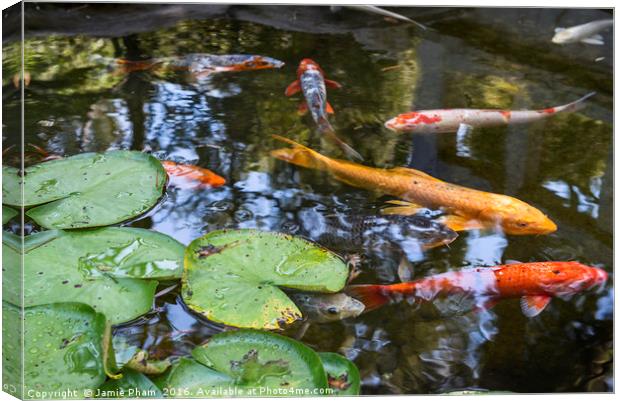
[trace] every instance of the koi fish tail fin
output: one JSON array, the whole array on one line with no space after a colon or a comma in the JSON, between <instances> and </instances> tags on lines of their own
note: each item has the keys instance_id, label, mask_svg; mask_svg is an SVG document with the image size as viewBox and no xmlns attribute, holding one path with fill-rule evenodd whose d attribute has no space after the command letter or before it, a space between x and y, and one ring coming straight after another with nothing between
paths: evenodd
<instances>
[{"instance_id":1,"label":"koi fish tail fin","mask_svg":"<svg viewBox=\"0 0 620 401\"><path fill-rule=\"evenodd\" d=\"M590 92L584 96L579 99L575 101L562 106L559 106L555 108L556 113L559 112L572 112L580 110L584 108L586 104L586 100L590 98L596 94L596 92Z\"/></svg>"},{"instance_id":2,"label":"koi fish tail fin","mask_svg":"<svg viewBox=\"0 0 620 401\"><path fill-rule=\"evenodd\" d=\"M371 311L387 304L390 303L390 298L384 290L384 286L380 285L354 285L346 287L345 292L350 296L358 300L364 304L365 308L365 312Z\"/></svg>"},{"instance_id":3,"label":"koi fish tail fin","mask_svg":"<svg viewBox=\"0 0 620 401\"><path fill-rule=\"evenodd\" d=\"M326 165L322 162L325 157L319 153L307 147L287 138L277 135L272 135L272 137L278 140L289 144L293 146L293 148L282 148L271 151L271 156L298 166L303 167L324 170Z\"/></svg>"},{"instance_id":4,"label":"koi fish tail fin","mask_svg":"<svg viewBox=\"0 0 620 401\"><path fill-rule=\"evenodd\" d=\"M318 121L320 132L324 134L330 141L337 145L346 156L351 159L360 161L364 160L362 156L353 148L338 137L335 132L328 120L325 118Z\"/></svg>"}]
</instances>

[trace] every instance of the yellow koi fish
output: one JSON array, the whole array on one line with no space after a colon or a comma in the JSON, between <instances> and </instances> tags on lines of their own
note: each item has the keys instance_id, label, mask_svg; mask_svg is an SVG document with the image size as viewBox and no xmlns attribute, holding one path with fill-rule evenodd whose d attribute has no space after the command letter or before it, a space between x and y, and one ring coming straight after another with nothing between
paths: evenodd
<instances>
[{"instance_id":1,"label":"yellow koi fish","mask_svg":"<svg viewBox=\"0 0 620 401\"><path fill-rule=\"evenodd\" d=\"M371 190L401 198L406 201L405 206L390 208L387 213L394 214L404 212L411 214L421 208L441 209L446 213L441 222L456 231L481 228L486 229L500 227L507 234L520 235L553 233L557 228L556 224L539 210L532 206L513 197L471 189L442 181L418 170L402 167L383 169L370 167L344 160L330 158L284 137L273 135L276 139L291 144L294 148L284 148L271 151L272 156L298 166L330 172L335 179L355 187Z\"/></svg>"}]
</instances>

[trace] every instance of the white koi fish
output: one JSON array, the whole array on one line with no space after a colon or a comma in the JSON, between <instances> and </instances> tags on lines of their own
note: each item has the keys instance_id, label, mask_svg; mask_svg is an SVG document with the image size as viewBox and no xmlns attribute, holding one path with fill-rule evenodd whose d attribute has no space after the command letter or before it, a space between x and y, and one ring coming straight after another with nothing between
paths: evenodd
<instances>
[{"instance_id":1,"label":"white koi fish","mask_svg":"<svg viewBox=\"0 0 620 401\"><path fill-rule=\"evenodd\" d=\"M444 133L455 132L464 126L468 126L473 128L498 126L512 124L520 124L534 122L562 112L573 112L584 107L584 101L596 93L592 92L573 102L564 105L537 110L513 110L479 109L448 109L426 110L401 114L387 121L385 127L395 132L426 133Z\"/></svg>"},{"instance_id":2,"label":"white koi fish","mask_svg":"<svg viewBox=\"0 0 620 401\"><path fill-rule=\"evenodd\" d=\"M598 33L612 26L613 26L613 19L606 19L602 20L597 20L588 23L567 28L563 28L559 27L555 29L555 34L552 39L552 43L561 44L575 43L580 42L595 45L604 45L603 37Z\"/></svg>"}]
</instances>

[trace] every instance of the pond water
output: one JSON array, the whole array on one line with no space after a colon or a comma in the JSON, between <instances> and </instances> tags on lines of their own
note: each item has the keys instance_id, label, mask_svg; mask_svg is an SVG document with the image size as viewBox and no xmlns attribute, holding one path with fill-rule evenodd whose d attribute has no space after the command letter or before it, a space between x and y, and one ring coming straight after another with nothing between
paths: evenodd
<instances>
[{"instance_id":1,"label":"pond water","mask_svg":"<svg viewBox=\"0 0 620 401\"><path fill-rule=\"evenodd\" d=\"M270 134L282 134L332 157L342 157L337 148L319 137L309 116L297 115L299 96L283 96L301 58L317 60L329 78L342 83L342 90L328 90L328 97L336 112L331 121L339 135L363 155L365 165L386 168L408 165L446 181L473 188L514 196L539 208L559 225L557 233L541 236L507 236L499 232L465 231L450 245L432 249L413 265L413 278L474 266L491 266L508 261L575 260L613 272L612 185L613 181L612 34L604 31L605 46L555 45L550 42L555 26L569 26L612 16L608 11L543 9L399 9L403 13L429 26L427 30L346 9L335 14L325 7L216 7L192 5L183 12L166 12L165 6L26 5L33 24L26 29L25 68L31 79L25 91L24 140L61 156L120 148L152 152L156 157L199 165L227 178L227 185L211 190L171 187L154 210L127 225L161 231L185 244L216 228L255 228L275 231L302 225L318 214L372 213L390 197L346 185L321 172L301 169L272 158L268 152L281 146ZM555 299L536 319L523 317L517 300L502 301L492 310L441 317L430 306L416 309L404 302L342 322L312 325L302 340L316 350L340 352L352 359L362 372L363 394L438 393L470 388L519 392L612 391L613 274L603 291L582 293L567 300ZM454 108L539 108L567 103L595 90L585 109L527 125L480 129L464 134L417 135L392 133L382 126L388 118L413 109ZM174 291L158 299L158 308L145 318L116 330L158 357L183 354L222 328L199 320L185 310ZM98 56L137 59L185 55L189 53L258 54L285 61L282 69L215 74L195 83L178 76L158 76L142 71L120 74L97 61ZM19 143L20 92L5 72L3 148ZM398 258L378 261L366 257L357 283L397 283ZM5 42L4 71L18 66L16 42ZM145 22L154 13L159 26ZM43 21L60 18L45 30ZM115 13L125 19L109 19Z\"/></svg>"}]
</instances>

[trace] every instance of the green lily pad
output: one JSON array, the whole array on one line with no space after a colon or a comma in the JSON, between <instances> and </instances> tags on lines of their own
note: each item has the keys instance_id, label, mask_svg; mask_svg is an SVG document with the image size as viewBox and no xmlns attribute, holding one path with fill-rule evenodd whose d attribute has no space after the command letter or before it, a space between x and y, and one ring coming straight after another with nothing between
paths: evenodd
<instances>
[{"instance_id":1,"label":"green lily pad","mask_svg":"<svg viewBox=\"0 0 620 401\"><path fill-rule=\"evenodd\" d=\"M13 218L19 214L20 213L16 210L12 208L3 205L2 208L2 224L5 224Z\"/></svg>"},{"instance_id":2,"label":"green lily pad","mask_svg":"<svg viewBox=\"0 0 620 401\"><path fill-rule=\"evenodd\" d=\"M60 303L62 304L44 305L24 309L24 351L22 360L21 347L3 347L3 360L5 368L23 364L24 372L24 382L23 391L17 386L15 396L31 399L85 398L104 382L106 375L104 363L104 346L106 326L105 317L86 305L77 303ZM11 328L21 326L22 318L20 309L3 301L3 336L5 340L12 335ZM12 370L7 373L3 371L4 384L19 383L21 371Z\"/></svg>"},{"instance_id":3,"label":"green lily pad","mask_svg":"<svg viewBox=\"0 0 620 401\"><path fill-rule=\"evenodd\" d=\"M302 317L301 313L295 304L278 286L310 291L335 293L344 287L348 274L348 268L340 258L323 248L303 239L284 234L254 230L221 230L212 232L192 242L185 252L185 265L182 294L187 306L211 320L237 327L264 329L278 329Z\"/></svg>"},{"instance_id":4,"label":"green lily pad","mask_svg":"<svg viewBox=\"0 0 620 401\"><path fill-rule=\"evenodd\" d=\"M46 231L28 236L24 240L23 294L25 307L43 304L72 301L86 303L105 315L114 324L129 321L149 311L152 305L154 293L159 280L180 278L182 270L183 245L163 234L139 228L118 228L111 227L81 231ZM19 243L15 241L16 236L6 233L3 237L4 271L3 289L5 299L14 304L21 302L21 295L17 283L22 283L19 266L21 258Z\"/></svg>"},{"instance_id":5,"label":"green lily pad","mask_svg":"<svg viewBox=\"0 0 620 401\"><path fill-rule=\"evenodd\" d=\"M113 380L109 380L99 387L97 394L97 398L163 398L163 393L148 377L141 373L128 369L124 369L120 379Z\"/></svg>"},{"instance_id":6,"label":"green lily pad","mask_svg":"<svg viewBox=\"0 0 620 401\"><path fill-rule=\"evenodd\" d=\"M315 352L303 344L287 337L271 333L252 330L228 331L215 335L205 344L194 349L192 353L194 360L184 359L174 367L166 379L164 387L164 394L181 397L261 396L265 397L277 395L285 396L322 395L327 387L326 375L319 357Z\"/></svg>"},{"instance_id":7,"label":"green lily pad","mask_svg":"<svg viewBox=\"0 0 620 401\"><path fill-rule=\"evenodd\" d=\"M357 366L352 362L340 354L327 352L323 352L318 354L322 362L327 375L329 388L334 391L334 395L350 396L355 395L359 395L360 389L360 375Z\"/></svg>"},{"instance_id":8,"label":"green lily pad","mask_svg":"<svg viewBox=\"0 0 620 401\"><path fill-rule=\"evenodd\" d=\"M133 151L111 151L104 153L87 153L35 165L25 169L23 182L18 170L12 167L3 166L3 203L14 206L22 206L20 187L24 186L24 207L31 207L25 214L42 226L49 229L64 229L105 226L119 223L143 214L155 205L163 193L167 177L165 170L157 159L147 154Z\"/></svg>"}]
</instances>

